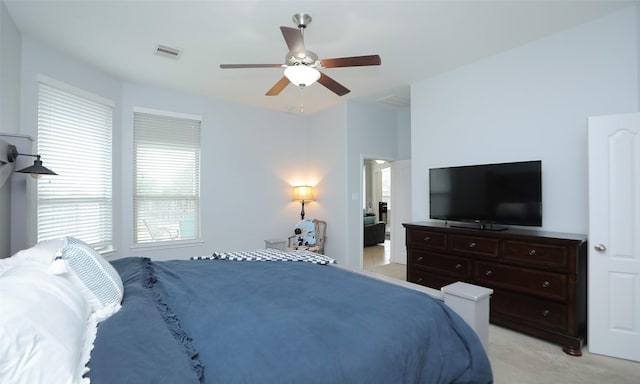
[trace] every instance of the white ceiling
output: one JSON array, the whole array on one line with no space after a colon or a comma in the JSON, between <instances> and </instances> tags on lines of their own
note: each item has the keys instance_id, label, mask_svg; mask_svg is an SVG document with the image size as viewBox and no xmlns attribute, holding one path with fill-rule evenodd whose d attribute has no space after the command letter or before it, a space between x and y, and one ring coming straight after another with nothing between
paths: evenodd
<instances>
[{"instance_id":1,"label":"white ceiling","mask_svg":"<svg viewBox=\"0 0 640 384\"><path fill-rule=\"evenodd\" d=\"M382 57L382 66L323 69L325 73L351 90L347 96L339 97L319 84L304 89L304 113L309 114L329 107L345 99L369 102L390 95L409 97L409 84L514 47L598 17L619 8L639 2L606 0L597 1L567 0L527 1L522 0L500 1L473 0L467 1L382 1L260 1L178 0L170 1L134 0L104 1L86 0L64 1L2 0L22 34L55 48L117 78L137 83L292 113L300 113L301 91L290 84L279 96L268 97L264 94L283 76L280 68L252 69L219 69L221 63L283 63L287 48L280 31L279 26L296 27L291 20L293 13L308 12L314 19L305 32L305 48L317 53L320 59L375 54ZM154 55L157 44L183 49L179 60Z\"/></svg>"}]
</instances>

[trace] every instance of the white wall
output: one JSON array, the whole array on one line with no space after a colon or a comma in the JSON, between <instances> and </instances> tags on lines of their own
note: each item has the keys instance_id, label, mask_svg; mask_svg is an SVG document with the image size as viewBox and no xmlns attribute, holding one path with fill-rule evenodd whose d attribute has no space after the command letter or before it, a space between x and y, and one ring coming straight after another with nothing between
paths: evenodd
<instances>
[{"instance_id":1,"label":"white wall","mask_svg":"<svg viewBox=\"0 0 640 384\"><path fill-rule=\"evenodd\" d=\"M27 37L23 36L20 78L20 133L30 136L37 140L37 125L38 81L43 77L50 78L76 88L113 101L116 105L113 122L114 128L113 135L115 144L119 141L121 128L120 115L122 84L115 79L74 60ZM13 207L23 214L12 214L14 229L27 234L26 240L20 240L16 237L12 236L12 249L22 249L35 243L35 182L33 188L29 190L27 207ZM120 186L117 172L122 158L122 153L119 145L113 145L114 179L114 191L117 191ZM120 212L116 209L114 213L114 228L119 228ZM120 194L114 193L114 205L117 209L121 205ZM120 247L119 239L116 234L114 239L116 248ZM33 150L37 151L37 141L33 146Z\"/></svg>"},{"instance_id":2,"label":"white wall","mask_svg":"<svg viewBox=\"0 0 640 384\"><path fill-rule=\"evenodd\" d=\"M316 200L305 206L306 216L311 218L315 217L327 221L327 241L325 245L325 254L334 257L341 264L345 264L347 260L346 254L348 241L347 217L346 184L347 177L346 156L346 115L347 105L343 103L308 117L301 128L308 130L308 161L301 173L301 178L307 177L311 184L316 185L314 192ZM298 211L300 210L300 203L294 203Z\"/></svg>"},{"instance_id":3,"label":"white wall","mask_svg":"<svg viewBox=\"0 0 640 384\"><path fill-rule=\"evenodd\" d=\"M19 129L19 109L20 79L18 75L20 73L21 57L21 36L15 24L9 15L4 2L0 2L0 132L7 133L17 133Z\"/></svg>"},{"instance_id":4,"label":"white wall","mask_svg":"<svg viewBox=\"0 0 640 384\"><path fill-rule=\"evenodd\" d=\"M44 76L114 101L114 240L115 252L108 256L114 258L132 255L145 256L156 259L179 258L209 254L216 250L246 250L264 247L264 239L288 237L299 218L300 204L291 200L292 185L307 184L315 186L317 200L306 205L307 216L326 220L329 224L326 251L342 263L354 265L361 263L360 170L362 154L394 160L401 147L407 154L408 142L400 145L397 126L409 119L399 117L396 112L356 103L346 103L310 116L293 115L265 110L128 83L110 77L29 38L24 38L22 46L20 133L37 137L37 113L38 79ZM201 189L203 242L184 247L133 247L132 188L132 112L135 106L202 116L202 172ZM20 231L33 232L31 221L13 217ZM30 238L15 245L20 249L29 246L36 239Z\"/></svg>"},{"instance_id":5,"label":"white wall","mask_svg":"<svg viewBox=\"0 0 640 384\"><path fill-rule=\"evenodd\" d=\"M352 267L362 268L362 239L363 235L362 214L362 175L363 159L368 158L394 160L398 158L399 141L398 126L399 119L396 111L355 102L349 102L347 109L346 168L346 191L345 195L347 212L347 247L346 251L347 257L346 264Z\"/></svg>"},{"instance_id":6,"label":"white wall","mask_svg":"<svg viewBox=\"0 0 640 384\"><path fill-rule=\"evenodd\" d=\"M411 112L410 108L405 108L397 112L398 124L397 122L398 142L398 147L397 160L411 160Z\"/></svg>"},{"instance_id":7,"label":"white wall","mask_svg":"<svg viewBox=\"0 0 640 384\"><path fill-rule=\"evenodd\" d=\"M299 205L291 201L291 185L301 180L308 170L306 147L297 143L307 143L304 117L269 111L126 83L110 77L30 39L24 39L22 48L21 105L21 133L37 136L37 81L43 75L114 101L117 105L114 114L114 243L116 250L110 257L137 255L155 258L178 258L208 254L216 250L244 250L264 247L264 239L285 237L291 232L298 219ZM132 107L144 107L202 116L202 178L201 182L203 242L189 247L175 248L132 248L132 241L132 142ZM14 217L18 229L28 232L31 226L19 217ZM16 244L20 249L28 246L35 239L28 239L26 244Z\"/></svg>"},{"instance_id":8,"label":"white wall","mask_svg":"<svg viewBox=\"0 0 640 384\"><path fill-rule=\"evenodd\" d=\"M0 2L0 133L16 134L19 130L19 109L20 81L19 77L21 60L21 36L15 24L9 15L4 2ZM10 236L11 230L11 181L9 176L4 185L0 184L0 259L11 255L11 240ZM2 173L10 172L9 165L0 165L4 168ZM0 136L8 143L13 143L8 138Z\"/></svg>"},{"instance_id":9,"label":"white wall","mask_svg":"<svg viewBox=\"0 0 640 384\"><path fill-rule=\"evenodd\" d=\"M292 145L286 138L303 137L298 116L279 113L131 84L125 84L124 89L122 122L123 130L121 144L124 159L133 157L132 141L133 121L132 111L134 107L142 107L201 116L201 224L203 243L189 247L167 248L150 247L133 249L133 218L131 210L126 208L133 206L132 195L133 168L130 162L123 162L121 169L123 212L121 231L124 255L132 254L160 259L181 258L197 255L208 255L215 251L250 250L264 247L264 239L281 238L292 232L298 216L299 206L291 201L291 185L297 181L306 162L305 146Z\"/></svg>"},{"instance_id":10,"label":"white wall","mask_svg":"<svg viewBox=\"0 0 640 384\"><path fill-rule=\"evenodd\" d=\"M412 167L412 219L419 222L428 219L428 169L434 167L541 159L543 180L543 230L578 233L587 233L587 116L637 111L638 107L638 41L636 9L631 7L591 22L412 85L411 141Z\"/></svg>"},{"instance_id":11,"label":"white wall","mask_svg":"<svg viewBox=\"0 0 640 384\"><path fill-rule=\"evenodd\" d=\"M5 34L7 12L2 8L2 43L11 35L11 43L0 46L0 65L15 66L17 56L5 54L6 48L21 50L19 133L36 137L37 77L42 74L115 101L114 138L115 182L116 256L131 255L130 187L130 112L133 105L203 115L203 234L207 242L186 249L134 251L153 257L179 257L205 253L218 249L245 249L262 247L264 238L283 238L297 222L300 205L289 200L292 183L315 183L319 199L307 205L307 217L325 218L330 224L327 251L354 267L361 264L361 162L364 157L399 159L412 158L412 220L424 220L428 217L427 176L428 167L533 159L543 160L544 229L586 233L586 117L592 115L636 111L640 103L638 95L638 9L631 8L413 85L411 114L350 102L311 116L294 116L123 83L27 38L15 48L19 33ZM15 86L4 78L4 67L0 85L3 107L7 93L16 97ZM1 123L17 119L4 114L5 109L15 109L12 103L2 111ZM14 223L27 231L27 223L13 216Z\"/></svg>"}]
</instances>

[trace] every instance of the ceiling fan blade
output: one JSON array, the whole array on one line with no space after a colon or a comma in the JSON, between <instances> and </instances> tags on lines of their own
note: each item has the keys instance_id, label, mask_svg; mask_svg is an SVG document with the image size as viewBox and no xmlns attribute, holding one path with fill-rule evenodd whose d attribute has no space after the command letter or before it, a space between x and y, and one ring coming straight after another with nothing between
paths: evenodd
<instances>
[{"instance_id":1,"label":"ceiling fan blade","mask_svg":"<svg viewBox=\"0 0 640 384\"><path fill-rule=\"evenodd\" d=\"M283 64L220 64L220 68L223 69L227 69L246 68L281 68Z\"/></svg>"},{"instance_id":2,"label":"ceiling fan blade","mask_svg":"<svg viewBox=\"0 0 640 384\"><path fill-rule=\"evenodd\" d=\"M299 29L282 26L280 28L282 32L283 36L288 47L289 51L295 54L304 54L305 50L303 37L302 33Z\"/></svg>"},{"instance_id":3,"label":"ceiling fan blade","mask_svg":"<svg viewBox=\"0 0 640 384\"><path fill-rule=\"evenodd\" d=\"M323 59L321 61L322 68L350 67L357 66L366 66L381 65L381 59L379 55L365 55L367 56L343 57L344 58Z\"/></svg>"},{"instance_id":4,"label":"ceiling fan blade","mask_svg":"<svg viewBox=\"0 0 640 384\"><path fill-rule=\"evenodd\" d=\"M330 77L322 73L318 81L321 84L339 96L342 96L347 94L351 91Z\"/></svg>"},{"instance_id":5,"label":"ceiling fan blade","mask_svg":"<svg viewBox=\"0 0 640 384\"><path fill-rule=\"evenodd\" d=\"M266 96L275 96L279 94L290 82L288 78L284 76L266 93Z\"/></svg>"}]
</instances>

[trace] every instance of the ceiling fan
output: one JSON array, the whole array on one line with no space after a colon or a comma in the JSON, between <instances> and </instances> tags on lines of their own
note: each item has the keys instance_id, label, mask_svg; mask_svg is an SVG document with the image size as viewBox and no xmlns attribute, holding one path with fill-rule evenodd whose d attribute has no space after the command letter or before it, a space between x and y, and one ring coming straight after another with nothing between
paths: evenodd
<instances>
[{"instance_id":1,"label":"ceiling fan","mask_svg":"<svg viewBox=\"0 0 640 384\"><path fill-rule=\"evenodd\" d=\"M304 48L304 30L310 23L312 19L308 13L295 13L292 18L298 29L284 26L280 27L289 51L285 57L285 64L221 64L219 68L226 69L249 68L285 68L284 75L265 95L270 96L277 96L290 82L301 88L307 87L317 81L324 86L339 96L345 95L351 91L327 75L319 71L320 68L330 68L381 65L381 59L379 55L372 55L336 58L319 60L317 54Z\"/></svg>"}]
</instances>

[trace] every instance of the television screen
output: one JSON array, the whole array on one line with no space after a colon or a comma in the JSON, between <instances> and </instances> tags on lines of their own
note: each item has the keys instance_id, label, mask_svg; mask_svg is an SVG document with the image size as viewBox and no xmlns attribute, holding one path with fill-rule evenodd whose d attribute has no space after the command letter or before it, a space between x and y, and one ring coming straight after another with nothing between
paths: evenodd
<instances>
[{"instance_id":1,"label":"television screen","mask_svg":"<svg viewBox=\"0 0 640 384\"><path fill-rule=\"evenodd\" d=\"M542 204L541 161L528 161L506 163L437 168L429 169L429 178L430 218L451 221L530 226L542 226Z\"/></svg>"}]
</instances>

